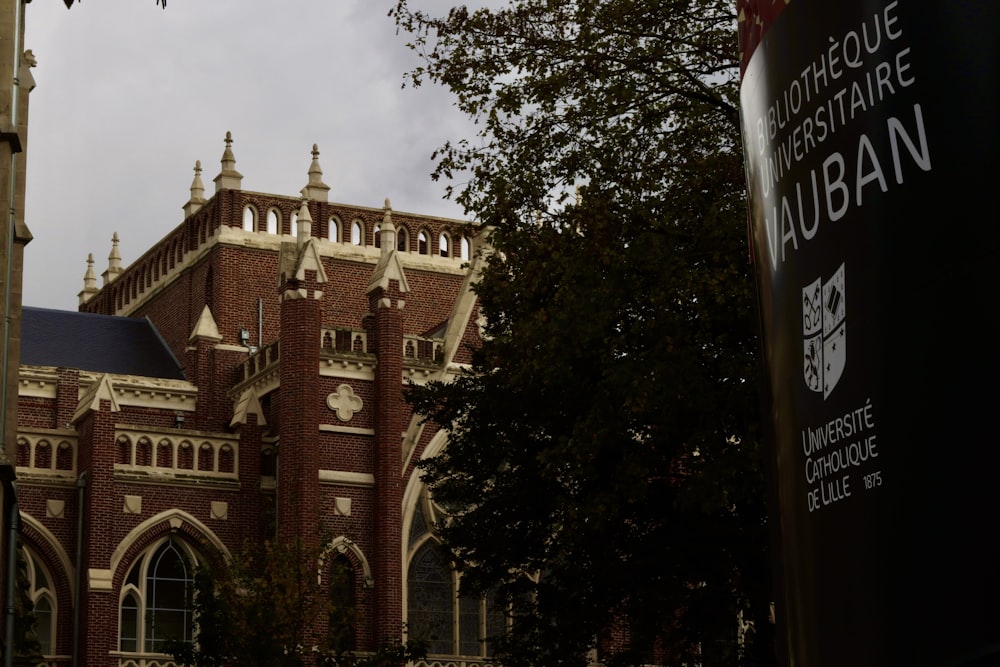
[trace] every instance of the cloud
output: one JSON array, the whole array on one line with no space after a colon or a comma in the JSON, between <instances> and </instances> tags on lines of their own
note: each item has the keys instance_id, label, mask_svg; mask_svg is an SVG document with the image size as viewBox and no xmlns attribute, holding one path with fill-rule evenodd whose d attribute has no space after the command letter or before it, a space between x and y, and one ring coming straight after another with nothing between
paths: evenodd
<instances>
[{"instance_id":1,"label":"cloud","mask_svg":"<svg viewBox=\"0 0 1000 667\"><path fill-rule=\"evenodd\" d=\"M129 263L180 223L197 159L210 195L228 130L234 135L233 148L245 189L294 195L306 184L312 144L319 144L321 162L333 201L379 207L387 195L398 210L462 218L461 208L443 199L445 184L430 181L431 153L446 140L472 135L473 128L455 109L449 92L436 87L402 88L403 76L417 62L386 12L393 3L373 0L172 0L164 11L151 0L84 0L69 10L54 0L37 0L27 5L25 46L36 55L28 137L26 223L35 237L25 250L24 304L75 310L89 251L93 253L98 276L106 267L112 233L119 232L124 263ZM433 12L444 12L450 4L437 0L420 3Z\"/></svg>"}]
</instances>

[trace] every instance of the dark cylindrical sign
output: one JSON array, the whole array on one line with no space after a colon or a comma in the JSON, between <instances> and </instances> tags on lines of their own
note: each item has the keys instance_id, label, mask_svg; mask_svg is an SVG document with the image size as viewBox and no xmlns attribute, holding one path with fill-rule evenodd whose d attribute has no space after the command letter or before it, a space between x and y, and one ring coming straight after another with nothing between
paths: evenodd
<instances>
[{"instance_id":1,"label":"dark cylindrical sign","mask_svg":"<svg viewBox=\"0 0 1000 667\"><path fill-rule=\"evenodd\" d=\"M987 665L1000 658L1000 451L998 384L1000 221L995 193L1000 189L1000 1L882 2L795 0L768 24L746 25L764 35L745 52L741 102L754 260L756 267L773 436L783 589L778 605L785 646L792 666Z\"/></svg>"}]
</instances>

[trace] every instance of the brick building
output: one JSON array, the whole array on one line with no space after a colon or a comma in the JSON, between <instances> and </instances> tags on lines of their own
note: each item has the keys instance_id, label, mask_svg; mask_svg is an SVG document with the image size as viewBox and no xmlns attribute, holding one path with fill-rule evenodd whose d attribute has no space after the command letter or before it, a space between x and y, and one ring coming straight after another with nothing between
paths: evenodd
<instances>
[{"instance_id":1,"label":"brick building","mask_svg":"<svg viewBox=\"0 0 1000 667\"><path fill-rule=\"evenodd\" d=\"M437 514L419 480L415 462L443 447L445 434L415 418L402 398L403 386L459 373L478 337L476 300L471 290L477 229L465 223L381 209L331 203L314 146L300 197L244 191L228 133L213 196L206 200L198 163L182 223L125 268L115 236L100 286L90 257L77 313L25 308L16 459L23 541L43 649L48 665L153 667L171 664L160 652L166 628L183 627L188 611L163 600L192 576L186 560L236 553L247 540L262 540L274 531L283 538L328 535L321 574L327 582L334 567L349 574L347 592L357 609L356 648L364 651L408 631L431 639L429 660L484 658L487 649L480 639L497 626L481 601L456 597L456 579L430 531Z\"/></svg>"}]
</instances>

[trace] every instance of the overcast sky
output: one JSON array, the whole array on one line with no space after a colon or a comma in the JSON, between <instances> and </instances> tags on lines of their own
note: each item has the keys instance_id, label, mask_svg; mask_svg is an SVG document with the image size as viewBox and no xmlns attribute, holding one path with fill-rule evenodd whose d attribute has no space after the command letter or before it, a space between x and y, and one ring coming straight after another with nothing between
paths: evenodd
<instances>
[{"instance_id":1,"label":"overcast sky","mask_svg":"<svg viewBox=\"0 0 1000 667\"><path fill-rule=\"evenodd\" d=\"M214 192L213 178L219 173L226 131L233 132L233 148L244 189L295 196L306 183L312 145L316 143L332 201L380 208L387 196L396 210L461 218L461 208L443 198L445 185L431 181L431 152L447 140L472 135L471 124L454 108L451 93L439 87L401 88L405 72L418 63L387 13L394 0L170 0L165 11L152 0L83 0L68 10L62 0L33 0L27 5L25 45L36 57L28 139L25 220L35 239L25 249L24 305L76 310L89 251L94 255L97 278L107 266L113 232L118 232L123 263L127 265L182 221L196 159L201 161L207 198ZM411 0L414 5L443 13L454 3L449 0Z\"/></svg>"}]
</instances>

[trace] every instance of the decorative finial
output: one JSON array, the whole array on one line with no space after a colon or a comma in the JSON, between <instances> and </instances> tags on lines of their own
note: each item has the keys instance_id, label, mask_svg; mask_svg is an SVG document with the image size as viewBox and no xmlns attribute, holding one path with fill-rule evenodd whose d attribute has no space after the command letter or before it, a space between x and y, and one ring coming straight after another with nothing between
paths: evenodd
<instances>
[{"instance_id":1,"label":"decorative finial","mask_svg":"<svg viewBox=\"0 0 1000 667\"><path fill-rule=\"evenodd\" d=\"M318 160L319 154L318 146L314 143L311 150L312 160L308 172L308 182L305 189L308 190L308 195L311 200L315 201L328 202L330 187L324 183L322 179L323 172Z\"/></svg>"},{"instance_id":2,"label":"decorative finial","mask_svg":"<svg viewBox=\"0 0 1000 667\"><path fill-rule=\"evenodd\" d=\"M82 305L91 299L99 290L96 283L96 276L93 269L94 261L92 253L88 253L87 262L87 269L84 278L84 285L83 289L79 294L79 304Z\"/></svg>"},{"instance_id":3,"label":"decorative finial","mask_svg":"<svg viewBox=\"0 0 1000 667\"><path fill-rule=\"evenodd\" d=\"M297 243L299 247L307 243L312 234L311 233L312 218L308 206L309 200L307 194L307 189L303 188L302 194L303 194L301 205L297 217Z\"/></svg>"},{"instance_id":4,"label":"decorative finial","mask_svg":"<svg viewBox=\"0 0 1000 667\"><path fill-rule=\"evenodd\" d=\"M112 247L108 259L108 267L103 274L103 284L106 285L115 279L122 271L121 257L118 245L119 243L119 237L117 232L114 232L112 239Z\"/></svg>"},{"instance_id":5,"label":"decorative finial","mask_svg":"<svg viewBox=\"0 0 1000 667\"><path fill-rule=\"evenodd\" d=\"M189 217L199 210L203 204L207 201L204 196L204 185L201 176L202 169L200 160L196 160L194 168L195 175L190 188L190 199L183 207L185 218Z\"/></svg>"},{"instance_id":6,"label":"decorative finial","mask_svg":"<svg viewBox=\"0 0 1000 667\"><path fill-rule=\"evenodd\" d=\"M381 253L384 254L390 253L396 250L396 231L394 223L392 221L392 210L390 200L386 196L384 204L384 214L382 223L379 229Z\"/></svg>"},{"instance_id":7,"label":"decorative finial","mask_svg":"<svg viewBox=\"0 0 1000 667\"><path fill-rule=\"evenodd\" d=\"M235 168L235 158L232 149L232 145L233 141L231 132L227 130L224 142L225 142L225 150L221 161L223 166L223 170Z\"/></svg>"},{"instance_id":8,"label":"decorative finial","mask_svg":"<svg viewBox=\"0 0 1000 667\"><path fill-rule=\"evenodd\" d=\"M226 131L225 142L226 146L221 161L222 168L219 174L215 177L214 181L216 185L216 193L223 189L241 189L242 175L235 169L236 163L235 157L232 150L232 135L230 131Z\"/></svg>"}]
</instances>

